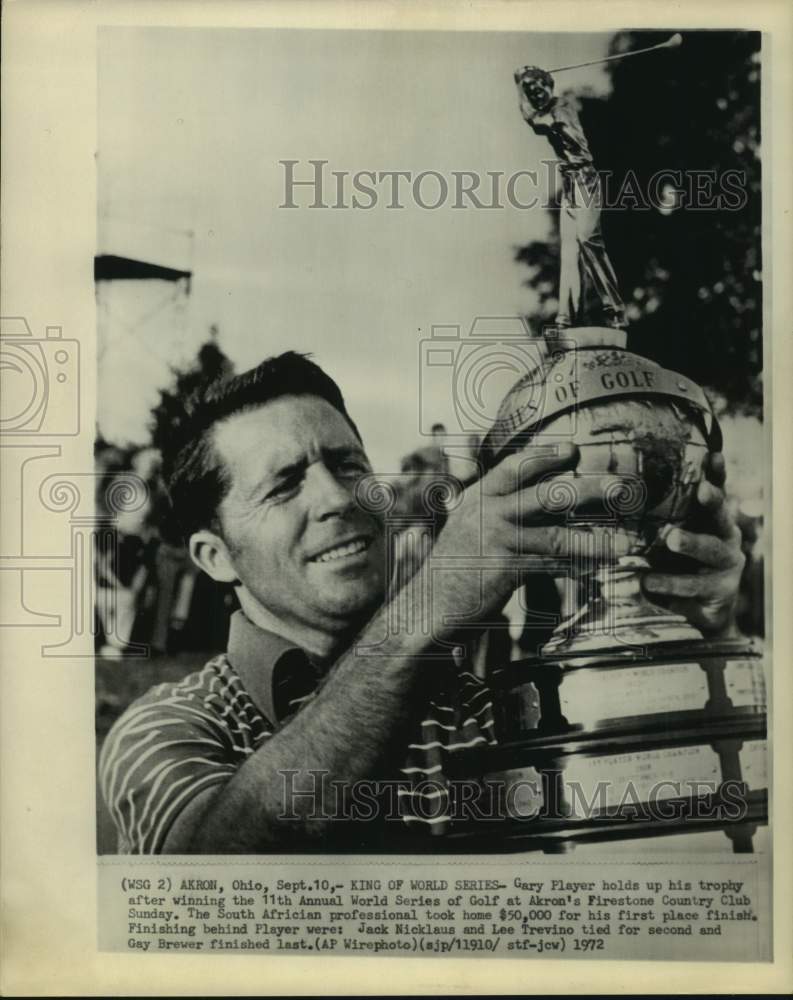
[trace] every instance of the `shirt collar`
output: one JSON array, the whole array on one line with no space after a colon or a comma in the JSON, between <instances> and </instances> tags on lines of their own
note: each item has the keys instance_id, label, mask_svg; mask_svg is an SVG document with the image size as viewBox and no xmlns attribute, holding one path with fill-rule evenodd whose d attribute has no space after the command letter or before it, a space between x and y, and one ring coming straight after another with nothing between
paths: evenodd
<instances>
[{"instance_id":1,"label":"shirt collar","mask_svg":"<svg viewBox=\"0 0 793 1000\"><path fill-rule=\"evenodd\" d=\"M314 691L317 681L317 676L307 654L293 642L278 634L261 629L247 618L239 609L231 616L228 646L228 659L251 698L270 723L278 725L296 710L297 706L291 703Z\"/></svg>"}]
</instances>

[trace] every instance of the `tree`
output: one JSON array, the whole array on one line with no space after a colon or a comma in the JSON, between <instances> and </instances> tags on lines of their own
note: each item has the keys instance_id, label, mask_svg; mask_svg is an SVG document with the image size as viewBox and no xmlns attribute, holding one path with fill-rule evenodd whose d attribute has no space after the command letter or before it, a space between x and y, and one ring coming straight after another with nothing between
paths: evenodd
<instances>
[{"instance_id":1,"label":"tree","mask_svg":"<svg viewBox=\"0 0 793 1000\"><path fill-rule=\"evenodd\" d=\"M761 33L736 31L690 31L680 48L607 64L613 89L608 98L580 95L581 117L605 190L604 235L629 310L629 348L689 376L721 396L726 411L760 414L762 406L761 174L759 109ZM558 278L558 207L550 209L552 238L548 243L534 242L518 249L516 259L529 267L528 285L538 293L538 309L528 320L539 327L555 313ZM656 44L669 33L621 32L612 41L611 54ZM557 88L563 89L564 76L557 78Z\"/></svg>"},{"instance_id":2,"label":"tree","mask_svg":"<svg viewBox=\"0 0 793 1000\"><path fill-rule=\"evenodd\" d=\"M174 435L179 433L185 417L184 403L191 395L217 380L233 373L233 364L218 344L219 332L214 324L209 330L209 339L201 345L193 362L183 367L171 366L172 384L167 388L159 390L160 402L152 409L151 432L152 445L162 451L164 443L173 441Z\"/></svg>"}]
</instances>

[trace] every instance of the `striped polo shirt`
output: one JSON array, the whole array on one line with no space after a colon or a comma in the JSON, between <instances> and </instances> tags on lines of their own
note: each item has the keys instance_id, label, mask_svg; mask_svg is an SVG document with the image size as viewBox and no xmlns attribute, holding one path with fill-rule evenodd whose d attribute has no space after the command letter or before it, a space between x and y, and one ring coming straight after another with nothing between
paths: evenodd
<instances>
[{"instance_id":1,"label":"striped polo shirt","mask_svg":"<svg viewBox=\"0 0 793 1000\"><path fill-rule=\"evenodd\" d=\"M321 687L322 679L303 650L278 635L258 629L239 611L232 616L228 652L210 660L202 669L179 682L157 685L130 706L110 730L99 758L100 789L118 831L118 854L150 854L162 852L169 829L180 812L197 794L226 783L241 765L299 712ZM432 687L418 694L416 722L406 744L400 779L392 784L390 802L396 802L400 840L407 833L441 835L449 831L454 823L449 792L449 764L455 752L495 743L493 707L489 689L473 675L449 662L432 668Z\"/></svg>"}]
</instances>

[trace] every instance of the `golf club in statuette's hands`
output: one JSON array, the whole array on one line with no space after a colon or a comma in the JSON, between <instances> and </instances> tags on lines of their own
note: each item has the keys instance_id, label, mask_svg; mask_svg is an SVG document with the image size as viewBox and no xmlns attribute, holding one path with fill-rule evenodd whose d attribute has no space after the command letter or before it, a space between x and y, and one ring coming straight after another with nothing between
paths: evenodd
<instances>
[{"instance_id":1,"label":"golf club in statuette's hands","mask_svg":"<svg viewBox=\"0 0 793 1000\"><path fill-rule=\"evenodd\" d=\"M556 581L563 592L562 615L553 635L535 658L506 664L495 680L500 692L499 746L480 751L470 766L506 787L519 783L523 790L521 819L507 819L504 836L518 848L535 846L556 851L580 841L701 831L726 832L735 850L750 851L755 827L766 820L765 695L761 654L751 643L733 634L705 634L687 619L650 598L642 580L650 570L697 574L699 566L674 554L666 540L673 531L694 528L697 517L707 533L707 479L720 466L721 433L705 393L694 381L627 350L626 314L600 229L599 180L576 108L565 97L555 97L552 72L528 65L514 72L523 118L536 133L547 137L562 167L560 306L555 326L545 331L544 358L509 391L481 448L485 469L512 453L573 441L581 455L576 469L542 483L549 519L564 517L573 552L565 578ZM583 478L615 476L623 482L595 508L577 503ZM682 37L676 35L659 45L610 57L602 62L678 48ZM586 302L599 299L594 316L586 314ZM588 282L597 296L585 295Z\"/></svg>"}]
</instances>

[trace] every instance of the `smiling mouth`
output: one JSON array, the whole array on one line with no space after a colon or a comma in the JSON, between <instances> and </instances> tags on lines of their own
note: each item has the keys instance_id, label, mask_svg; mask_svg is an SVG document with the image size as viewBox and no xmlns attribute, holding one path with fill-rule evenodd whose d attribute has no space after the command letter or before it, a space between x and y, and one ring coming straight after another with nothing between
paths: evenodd
<instances>
[{"instance_id":1,"label":"smiling mouth","mask_svg":"<svg viewBox=\"0 0 793 1000\"><path fill-rule=\"evenodd\" d=\"M317 563L325 563L337 561L355 556L367 550L371 543L371 539L361 537L324 551L317 556L311 557L310 561Z\"/></svg>"}]
</instances>

